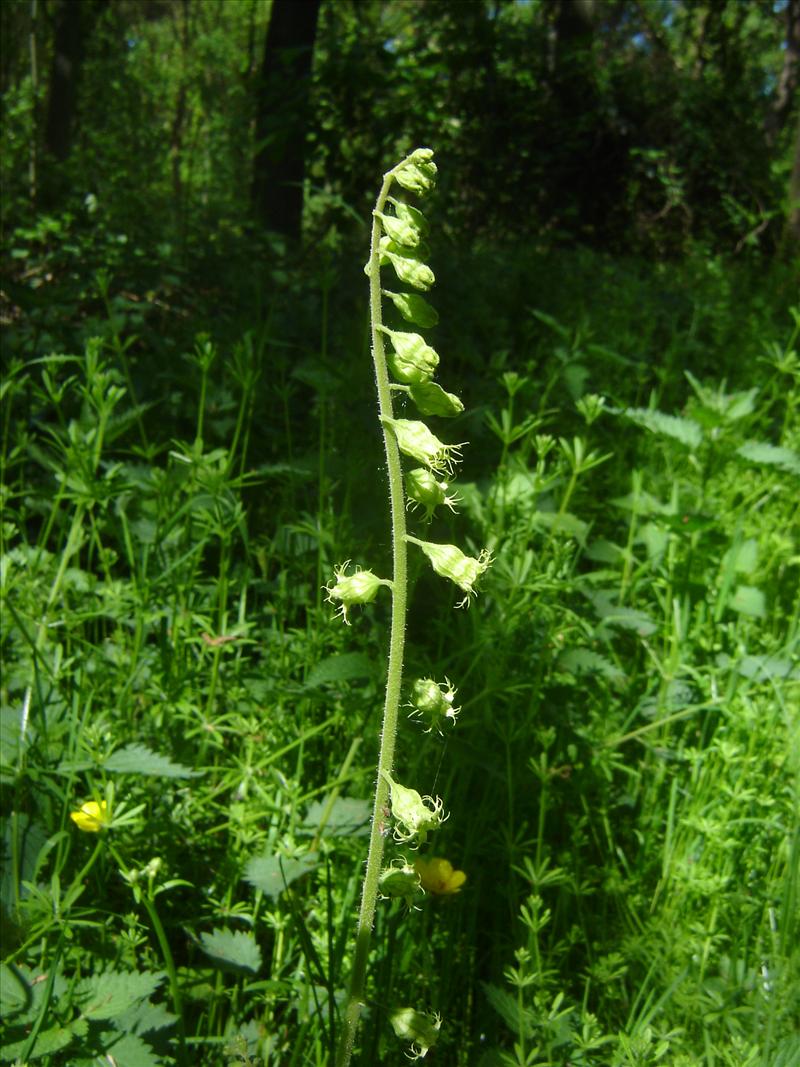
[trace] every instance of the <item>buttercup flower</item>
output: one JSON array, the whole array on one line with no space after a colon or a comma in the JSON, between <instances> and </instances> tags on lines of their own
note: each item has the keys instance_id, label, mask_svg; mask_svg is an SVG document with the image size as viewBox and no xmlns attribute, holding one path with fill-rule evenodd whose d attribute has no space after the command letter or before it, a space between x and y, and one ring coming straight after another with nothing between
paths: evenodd
<instances>
[{"instance_id":1,"label":"buttercup flower","mask_svg":"<svg viewBox=\"0 0 800 1067\"><path fill-rule=\"evenodd\" d=\"M106 827L110 819L107 809L107 802L104 800L99 802L93 801L86 802L77 810L70 813L71 818L80 830L87 832L98 832Z\"/></svg>"},{"instance_id":2,"label":"buttercup flower","mask_svg":"<svg viewBox=\"0 0 800 1067\"><path fill-rule=\"evenodd\" d=\"M425 891L437 895L447 895L459 892L467 877L464 871L454 869L451 863L446 859L439 857L431 857L427 859L421 857L415 860L414 867L420 878L421 883Z\"/></svg>"}]
</instances>

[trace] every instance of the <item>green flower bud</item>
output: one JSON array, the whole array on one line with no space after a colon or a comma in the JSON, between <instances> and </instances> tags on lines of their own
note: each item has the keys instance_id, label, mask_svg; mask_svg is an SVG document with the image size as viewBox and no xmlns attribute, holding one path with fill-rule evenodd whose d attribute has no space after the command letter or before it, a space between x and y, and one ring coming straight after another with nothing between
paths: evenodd
<instances>
[{"instance_id":1,"label":"green flower bud","mask_svg":"<svg viewBox=\"0 0 800 1067\"><path fill-rule=\"evenodd\" d=\"M447 392L434 382L426 382L419 384L413 383L410 394L421 414L428 416L453 417L463 412L464 406L460 399L454 394Z\"/></svg>"},{"instance_id":2,"label":"green flower bud","mask_svg":"<svg viewBox=\"0 0 800 1067\"><path fill-rule=\"evenodd\" d=\"M421 235L417 229L401 218L390 216L380 212L374 212L375 216L380 219L384 231L392 241L407 248L416 248L420 241Z\"/></svg>"},{"instance_id":3,"label":"green flower bud","mask_svg":"<svg viewBox=\"0 0 800 1067\"><path fill-rule=\"evenodd\" d=\"M446 445L433 434L424 423L414 420L396 419L388 417L382 417L381 421L394 432L400 450L413 459L424 464L432 470L439 472L450 472L455 461L452 457L460 452L461 444Z\"/></svg>"},{"instance_id":4,"label":"green flower bud","mask_svg":"<svg viewBox=\"0 0 800 1067\"><path fill-rule=\"evenodd\" d=\"M428 796L422 797L417 791L395 782L385 771L384 776L390 787L391 812L396 824L394 832L395 839L400 842L409 842L416 838L418 846L423 844L428 833L436 830L447 817L443 815L443 805L441 799Z\"/></svg>"},{"instance_id":5,"label":"green flower bud","mask_svg":"<svg viewBox=\"0 0 800 1067\"><path fill-rule=\"evenodd\" d=\"M404 900L408 906L412 907L413 898L421 893L421 877L414 867L400 860L399 865L395 863L383 870L379 880L379 892L383 897L398 898Z\"/></svg>"},{"instance_id":6,"label":"green flower bud","mask_svg":"<svg viewBox=\"0 0 800 1067\"><path fill-rule=\"evenodd\" d=\"M433 152L426 158L421 154L432 150L422 149L415 152L393 172L396 181L403 187L418 194L422 195L431 190L434 184L438 168L432 160Z\"/></svg>"},{"instance_id":7,"label":"green flower bud","mask_svg":"<svg viewBox=\"0 0 800 1067\"><path fill-rule=\"evenodd\" d=\"M326 587L328 601L332 602L336 600L341 601L338 612L348 625L347 609L354 604L363 604L372 602L381 586L393 587L391 580L379 578L370 571L357 569L354 574L348 576L346 572L350 564L349 560L335 569L335 581L333 585Z\"/></svg>"},{"instance_id":8,"label":"green flower bud","mask_svg":"<svg viewBox=\"0 0 800 1067\"><path fill-rule=\"evenodd\" d=\"M425 510L427 519L431 517L436 507L443 504L454 512L458 497L446 495L450 485L445 481L439 481L431 471L425 468L415 468L405 474L405 489L410 505L421 505Z\"/></svg>"},{"instance_id":9,"label":"green flower bud","mask_svg":"<svg viewBox=\"0 0 800 1067\"><path fill-rule=\"evenodd\" d=\"M398 218L412 227L418 232L421 238L426 236L429 228L427 220L420 210L404 202L393 197L387 197L395 209L395 213Z\"/></svg>"},{"instance_id":10,"label":"green flower bud","mask_svg":"<svg viewBox=\"0 0 800 1067\"><path fill-rule=\"evenodd\" d=\"M387 238L382 238L379 243L381 267L386 263L391 263L398 277L403 281L422 291L428 290L435 282L435 276L432 270L423 261L421 256Z\"/></svg>"},{"instance_id":11,"label":"green flower bud","mask_svg":"<svg viewBox=\"0 0 800 1067\"><path fill-rule=\"evenodd\" d=\"M441 735L444 720L448 719L454 724L461 708L452 707L456 693L447 678L444 685L431 679L418 679L412 687L411 702L412 711L409 717L424 720L427 725L426 732L436 731Z\"/></svg>"},{"instance_id":12,"label":"green flower bud","mask_svg":"<svg viewBox=\"0 0 800 1067\"><path fill-rule=\"evenodd\" d=\"M477 559L466 555L454 545L434 543L420 540L410 535L406 535L406 540L419 546L428 558L437 574L452 581L468 595L457 606L468 604L470 596L474 594L474 583L488 568L491 562L490 554L485 549Z\"/></svg>"},{"instance_id":13,"label":"green flower bud","mask_svg":"<svg viewBox=\"0 0 800 1067\"><path fill-rule=\"evenodd\" d=\"M391 299L397 309L406 320L427 329L436 325L439 320L438 313L424 298L416 294L402 293L397 293L382 289L383 295Z\"/></svg>"},{"instance_id":14,"label":"green flower bud","mask_svg":"<svg viewBox=\"0 0 800 1067\"><path fill-rule=\"evenodd\" d=\"M430 1015L419 1012L410 1007L394 1010L389 1018L395 1033L400 1039L411 1042L409 1058L414 1059L424 1058L429 1050L437 1042L442 1021L441 1017L437 1014Z\"/></svg>"},{"instance_id":15,"label":"green flower bud","mask_svg":"<svg viewBox=\"0 0 800 1067\"><path fill-rule=\"evenodd\" d=\"M393 374L399 381L408 384L420 384L428 382L439 363L439 356L431 346L427 345L423 337L417 333L397 332L384 327L379 327L391 340L395 352L389 354L388 361Z\"/></svg>"}]
</instances>

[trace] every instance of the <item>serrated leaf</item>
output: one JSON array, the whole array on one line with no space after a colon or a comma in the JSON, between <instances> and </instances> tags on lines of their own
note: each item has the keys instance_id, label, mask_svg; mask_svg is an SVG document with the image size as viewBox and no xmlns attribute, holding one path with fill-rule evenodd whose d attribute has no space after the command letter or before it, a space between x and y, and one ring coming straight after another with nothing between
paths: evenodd
<instances>
[{"instance_id":1,"label":"serrated leaf","mask_svg":"<svg viewBox=\"0 0 800 1067\"><path fill-rule=\"evenodd\" d=\"M739 585L729 603L729 608L741 614L752 617L763 618L766 613L766 602L763 592L756 587L745 585Z\"/></svg>"},{"instance_id":2,"label":"serrated leaf","mask_svg":"<svg viewBox=\"0 0 800 1067\"><path fill-rule=\"evenodd\" d=\"M726 554L723 563L724 568L731 567L735 573L744 574L750 574L755 570L758 559L758 544L755 539L751 538L733 545Z\"/></svg>"},{"instance_id":3,"label":"serrated leaf","mask_svg":"<svg viewBox=\"0 0 800 1067\"><path fill-rule=\"evenodd\" d=\"M621 413L624 417L656 434L672 438L692 449L698 449L702 442L702 431L700 425L690 418L669 415L656 410L637 408L628 408Z\"/></svg>"},{"instance_id":4,"label":"serrated leaf","mask_svg":"<svg viewBox=\"0 0 800 1067\"><path fill-rule=\"evenodd\" d=\"M600 654L587 648L574 648L562 652L558 658L558 666L569 673L599 675L616 685L625 681L625 675L617 666Z\"/></svg>"},{"instance_id":5,"label":"serrated leaf","mask_svg":"<svg viewBox=\"0 0 800 1067\"><path fill-rule=\"evenodd\" d=\"M104 1048L108 1062L113 1064L117 1067L160 1067L163 1061L146 1041L136 1034L130 1033L125 1033Z\"/></svg>"},{"instance_id":6,"label":"serrated leaf","mask_svg":"<svg viewBox=\"0 0 800 1067\"><path fill-rule=\"evenodd\" d=\"M262 969L262 958L260 949L253 935L245 931L216 928L209 934L205 933L201 935L200 942L204 952L217 962L226 966L256 974Z\"/></svg>"},{"instance_id":7,"label":"serrated leaf","mask_svg":"<svg viewBox=\"0 0 800 1067\"><path fill-rule=\"evenodd\" d=\"M26 1009L31 1001L31 992L21 974L15 969L4 964L0 964L0 1014L7 1021L15 1014Z\"/></svg>"},{"instance_id":8,"label":"serrated leaf","mask_svg":"<svg viewBox=\"0 0 800 1067\"><path fill-rule=\"evenodd\" d=\"M353 652L329 656L316 665L311 671L305 684L307 688L314 688L325 684L342 682L357 679L374 677L375 669L373 660L364 653Z\"/></svg>"},{"instance_id":9,"label":"serrated leaf","mask_svg":"<svg viewBox=\"0 0 800 1067\"><path fill-rule=\"evenodd\" d=\"M148 776L171 778L188 778L200 776L203 772L195 771L183 765L175 763L169 758L153 752L145 744L133 743L116 750L104 763L104 768L108 771L119 773L133 773Z\"/></svg>"},{"instance_id":10,"label":"serrated leaf","mask_svg":"<svg viewBox=\"0 0 800 1067\"><path fill-rule=\"evenodd\" d=\"M121 1015L138 1002L150 998L164 980L164 974L159 972L115 972L111 971L92 976L79 982L75 988L75 996L81 1006L81 1016L86 1019L103 1020L112 1019Z\"/></svg>"},{"instance_id":11,"label":"serrated leaf","mask_svg":"<svg viewBox=\"0 0 800 1067\"><path fill-rule=\"evenodd\" d=\"M391 299L398 311L407 321L415 323L423 328L430 328L436 325L439 320L438 314L431 304L418 294L398 293L384 290L384 295Z\"/></svg>"},{"instance_id":12,"label":"serrated leaf","mask_svg":"<svg viewBox=\"0 0 800 1067\"><path fill-rule=\"evenodd\" d=\"M615 594L603 590L598 590L589 597L599 617L606 625L631 630L642 636L648 636L655 632L658 627L649 615L643 611L625 606L617 605Z\"/></svg>"},{"instance_id":13,"label":"serrated leaf","mask_svg":"<svg viewBox=\"0 0 800 1067\"><path fill-rule=\"evenodd\" d=\"M765 442L749 441L740 446L737 450L737 454L743 458L755 463L771 465L791 473L800 475L800 455L790 449L769 444Z\"/></svg>"},{"instance_id":14,"label":"serrated leaf","mask_svg":"<svg viewBox=\"0 0 800 1067\"><path fill-rule=\"evenodd\" d=\"M177 1016L169 1012L165 1004L161 1001L154 1003L149 1000L144 1000L137 1003L121 1016L115 1020L115 1026L120 1030L127 1033L144 1034L162 1030L174 1025L178 1021Z\"/></svg>"},{"instance_id":15,"label":"serrated leaf","mask_svg":"<svg viewBox=\"0 0 800 1067\"><path fill-rule=\"evenodd\" d=\"M29 1055L29 1062L35 1062L43 1057L52 1055L69 1046L76 1037L85 1037L89 1027L83 1019L77 1019L65 1026L56 1026L40 1031L36 1038L35 1044ZM3 1045L0 1049L0 1062L14 1062L18 1060L28 1041L27 1036L18 1041Z\"/></svg>"},{"instance_id":16,"label":"serrated leaf","mask_svg":"<svg viewBox=\"0 0 800 1067\"><path fill-rule=\"evenodd\" d=\"M368 832L368 825L371 813L371 805L369 801L359 798L338 796L328 812L328 800L314 801L307 812L302 825L303 829L309 833L316 833L327 810L324 833L331 836L360 836Z\"/></svg>"},{"instance_id":17,"label":"serrated leaf","mask_svg":"<svg viewBox=\"0 0 800 1067\"><path fill-rule=\"evenodd\" d=\"M317 865L318 856L316 852L310 852L300 857L292 859L278 854L267 853L251 858L247 865L244 877L246 881L272 898L276 898L294 881L310 871Z\"/></svg>"},{"instance_id":18,"label":"serrated leaf","mask_svg":"<svg viewBox=\"0 0 800 1067\"><path fill-rule=\"evenodd\" d=\"M787 679L793 677L800 676L800 668L796 668L790 660L776 656L764 655L746 655L736 665L737 672L745 677L758 680L780 678Z\"/></svg>"},{"instance_id":19,"label":"serrated leaf","mask_svg":"<svg viewBox=\"0 0 800 1067\"><path fill-rule=\"evenodd\" d=\"M490 983L481 983L486 997L490 1004L501 1017L514 1035L522 1035L529 1039L533 1034L532 1022L533 1018L531 1011L521 1006L519 998Z\"/></svg>"}]
</instances>

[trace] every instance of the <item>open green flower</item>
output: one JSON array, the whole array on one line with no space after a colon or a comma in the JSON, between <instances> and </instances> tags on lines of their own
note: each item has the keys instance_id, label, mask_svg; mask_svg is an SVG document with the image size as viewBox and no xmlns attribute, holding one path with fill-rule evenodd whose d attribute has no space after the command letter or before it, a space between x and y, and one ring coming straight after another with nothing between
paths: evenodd
<instances>
[{"instance_id":1,"label":"open green flower","mask_svg":"<svg viewBox=\"0 0 800 1067\"><path fill-rule=\"evenodd\" d=\"M427 542L407 534L406 540L419 546L428 558L437 574L452 581L468 595L457 606L463 606L469 602L469 597L475 594L474 583L488 568L491 562L491 555L484 549L477 558L466 556L456 545Z\"/></svg>"},{"instance_id":2,"label":"open green flower","mask_svg":"<svg viewBox=\"0 0 800 1067\"><path fill-rule=\"evenodd\" d=\"M448 445L440 441L423 422L416 420L397 419L386 416L380 420L394 433L401 452L437 473L451 473L453 466L462 446L460 444Z\"/></svg>"},{"instance_id":3,"label":"open green flower","mask_svg":"<svg viewBox=\"0 0 800 1067\"><path fill-rule=\"evenodd\" d=\"M326 587L328 601L332 602L336 600L340 601L338 612L349 626L349 621L347 615L348 608L354 604L365 604L374 600L381 586L393 587L390 579L380 579L370 571L357 569L352 575L347 575L347 569L350 564L349 560L335 569L335 581L333 585Z\"/></svg>"},{"instance_id":4,"label":"open green flower","mask_svg":"<svg viewBox=\"0 0 800 1067\"><path fill-rule=\"evenodd\" d=\"M440 798L428 796L423 797L415 790L395 782L389 775L383 774L390 786L391 812L396 824L394 832L395 839L400 842L410 842L416 838L419 845L423 844L428 833L437 829L448 818L443 813L443 804Z\"/></svg>"},{"instance_id":5,"label":"open green flower","mask_svg":"<svg viewBox=\"0 0 800 1067\"><path fill-rule=\"evenodd\" d=\"M397 1036L404 1040L411 1042L409 1058L413 1060L423 1058L438 1039L442 1018L437 1014L430 1015L419 1012L410 1007L395 1009L390 1016L390 1022Z\"/></svg>"},{"instance_id":6,"label":"open green flower","mask_svg":"<svg viewBox=\"0 0 800 1067\"><path fill-rule=\"evenodd\" d=\"M427 723L426 732L436 731L442 735L442 725L445 719L454 724L460 709L453 706L456 691L446 678L444 686L430 678L416 680L412 686L411 705L413 709L409 717L423 720Z\"/></svg>"}]
</instances>

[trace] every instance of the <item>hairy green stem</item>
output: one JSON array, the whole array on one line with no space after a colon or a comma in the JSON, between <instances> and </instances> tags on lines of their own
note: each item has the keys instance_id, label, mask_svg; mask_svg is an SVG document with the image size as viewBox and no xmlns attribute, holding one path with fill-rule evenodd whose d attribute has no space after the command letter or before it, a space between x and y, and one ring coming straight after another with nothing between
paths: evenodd
<instances>
[{"instance_id":1,"label":"hairy green stem","mask_svg":"<svg viewBox=\"0 0 800 1067\"><path fill-rule=\"evenodd\" d=\"M393 766L403 667L407 594L407 552L405 506L400 455L396 439L383 420L393 417L391 393L382 333L379 243L381 230L379 218L373 214L369 267L371 337L379 408L388 470L393 551L392 604L389 659L383 719L370 838L349 990L336 1062L337 1067L349 1067L360 1015L364 1000L368 957L384 849L382 826L389 799L388 778ZM394 176L395 169L386 173L375 207L375 213L383 211Z\"/></svg>"}]
</instances>

